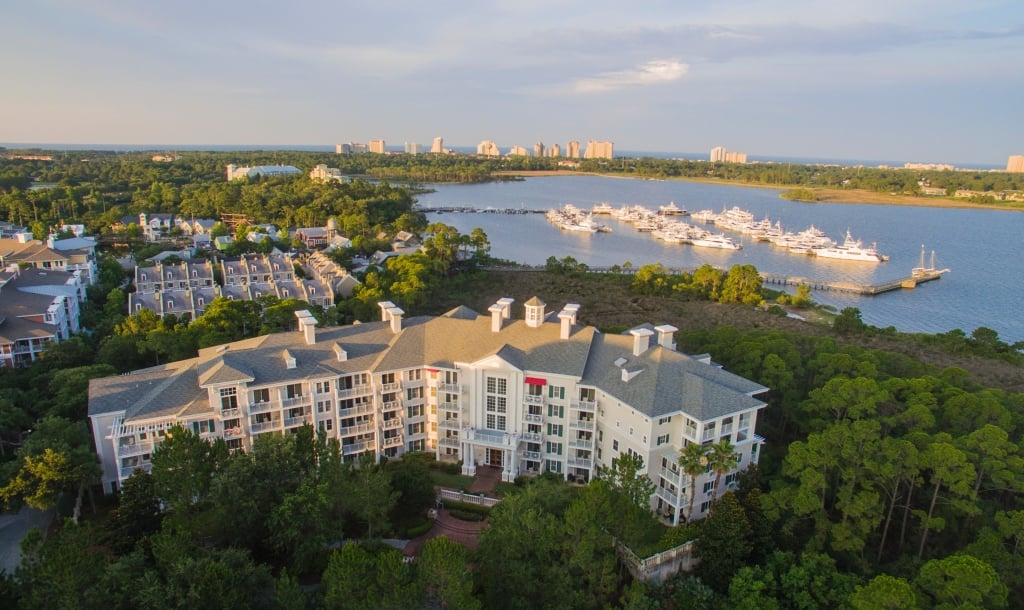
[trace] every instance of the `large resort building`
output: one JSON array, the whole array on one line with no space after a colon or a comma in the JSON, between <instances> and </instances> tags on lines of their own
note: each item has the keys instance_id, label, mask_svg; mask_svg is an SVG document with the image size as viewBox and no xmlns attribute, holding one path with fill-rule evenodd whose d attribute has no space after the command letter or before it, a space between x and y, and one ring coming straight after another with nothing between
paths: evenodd
<instances>
[{"instance_id":1,"label":"large resort building","mask_svg":"<svg viewBox=\"0 0 1024 610\"><path fill-rule=\"evenodd\" d=\"M207 439L224 438L232 450L249 450L258 435L288 433L308 424L340 440L343 456L352 461L362 454L392 458L414 451L429 451L442 460L461 461L463 474L475 475L480 467L499 468L504 481L545 471L583 483L621 454L640 455L656 488L650 504L667 521L677 525L689 507L689 479L676 465L681 448L689 443L708 444L729 438L740 457L736 470L722 478L723 486L731 485L737 472L757 462L762 439L754 434L758 411L766 405L756 397L768 388L725 371L706 358L686 356L675 349L673 326L638 327L620 336L577 325L578 305L569 304L556 314L535 296L524 304L524 319L511 316L513 299L502 299L490 307L488 317L461 306L441 316L404 318L404 312L389 302L381 302L382 320L319 330L309 312L297 312L298 331L267 335L201 350L195 358L89 382L89 416L103 471L104 490L111 494L137 467L148 471L152 452L173 425L181 424ZM717 493L713 471L696 478L693 518L702 518Z\"/></svg>"}]
</instances>

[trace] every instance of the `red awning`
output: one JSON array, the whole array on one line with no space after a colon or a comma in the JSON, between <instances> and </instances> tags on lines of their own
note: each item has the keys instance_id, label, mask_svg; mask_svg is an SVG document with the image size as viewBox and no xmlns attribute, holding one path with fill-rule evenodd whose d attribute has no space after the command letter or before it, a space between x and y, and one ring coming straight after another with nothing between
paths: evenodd
<instances>
[{"instance_id":1,"label":"red awning","mask_svg":"<svg viewBox=\"0 0 1024 610\"><path fill-rule=\"evenodd\" d=\"M439 369L427 368L426 370L431 373L435 373L435 374L439 372Z\"/></svg>"},{"instance_id":2,"label":"red awning","mask_svg":"<svg viewBox=\"0 0 1024 610\"><path fill-rule=\"evenodd\" d=\"M546 379L542 378L534 377L525 377L525 381L527 384L545 386L547 383Z\"/></svg>"}]
</instances>

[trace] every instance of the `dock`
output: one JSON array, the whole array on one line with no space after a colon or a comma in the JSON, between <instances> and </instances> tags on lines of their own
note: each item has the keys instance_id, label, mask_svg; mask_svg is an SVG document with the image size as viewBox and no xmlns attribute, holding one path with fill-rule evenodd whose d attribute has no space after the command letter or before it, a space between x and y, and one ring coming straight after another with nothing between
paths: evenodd
<instances>
[{"instance_id":1,"label":"dock","mask_svg":"<svg viewBox=\"0 0 1024 610\"><path fill-rule=\"evenodd\" d=\"M917 285L927 282L937 280L945 273L949 272L949 269L914 268L910 276L877 284L863 284L848 282L822 280L765 273L760 274L765 284L787 286L796 286L805 285L814 290L844 292L862 295L871 296L902 289L914 289Z\"/></svg>"}]
</instances>

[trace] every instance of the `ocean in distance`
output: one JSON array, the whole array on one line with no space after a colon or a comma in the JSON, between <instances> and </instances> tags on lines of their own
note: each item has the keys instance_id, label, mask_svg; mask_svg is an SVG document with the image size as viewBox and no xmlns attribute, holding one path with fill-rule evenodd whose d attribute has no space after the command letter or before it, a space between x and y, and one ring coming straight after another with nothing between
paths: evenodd
<instances>
[{"instance_id":1,"label":"ocean in distance","mask_svg":"<svg viewBox=\"0 0 1024 610\"><path fill-rule=\"evenodd\" d=\"M417 196L422 208L452 207L545 210L571 203L584 209L603 202L615 207L638 204L655 209L672 201L691 212L707 208L719 212L734 205L754 213L755 217L779 220L786 230L800 231L813 224L840 242L847 230L866 244L877 243L878 250L891 258L880 264L825 259L788 253L765 242L752 242L736 233L725 233L742 242L743 250L731 251L667 244L607 216L599 217L613 232L592 234L563 231L548 222L542 214L428 213L428 219L453 226L466 233L479 226L491 238L493 256L529 264L543 264L549 256L572 257L591 266L661 263L672 269L691 269L706 263L726 269L735 264L752 264L767 273L872 284L906 277L920 261L923 244L929 264L934 249L937 267L952 269L939 280L876 296L863 296L815 290L813 299L840 309L849 306L860 308L865 323L910 332L940 333L959 328L969 334L979 326L994 329L1005 342L1024 341L1024 322L1018 309L1024 290L1024 267L1017 258L1024 244L1024 214L1012 211L794 202L779 198L780 190L679 181L644 180L593 176L531 177L521 181L466 185L434 184L435 192ZM682 220L698 225L691 217Z\"/></svg>"}]
</instances>

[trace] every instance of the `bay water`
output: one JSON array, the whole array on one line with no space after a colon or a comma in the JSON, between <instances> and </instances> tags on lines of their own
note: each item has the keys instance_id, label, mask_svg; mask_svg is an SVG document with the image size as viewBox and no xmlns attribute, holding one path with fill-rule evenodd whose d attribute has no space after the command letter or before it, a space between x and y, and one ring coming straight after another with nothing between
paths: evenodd
<instances>
[{"instance_id":1,"label":"bay water","mask_svg":"<svg viewBox=\"0 0 1024 610\"><path fill-rule=\"evenodd\" d=\"M521 181L460 185L434 185L435 191L417 197L430 222L442 222L467 233L478 226L489 236L494 257L540 266L550 257L571 257L590 266L660 263L672 269L692 269L706 263L726 270L734 264L752 264L762 272L823 280L876 284L909 276L913 267L919 266L923 245L928 266L935 251L935 267L951 269L939 280L876 296L864 296L815 290L813 299L840 309L849 306L860 308L865 323L910 332L940 333L959 328L969 334L978 327L992 328L1006 342L1024 341L1024 316L1020 313L1024 287L1024 212L861 204L832 204L789 201L779 198L780 190L680 181L629 179L589 176L530 177ZM429 210L444 207L469 207L477 209L545 210L571 204L586 210L602 202L612 206L643 205L653 210L672 202L692 213L706 208L718 212L736 206L753 213L756 219L770 218L794 233L814 225L840 243L847 232L890 257L888 262L876 264L799 255L725 231L744 248L734 251L667 244L609 216L595 216L613 230L609 233L566 232L549 223L543 214L437 213ZM689 216L682 221L702 226Z\"/></svg>"}]
</instances>

